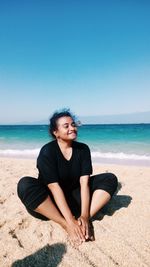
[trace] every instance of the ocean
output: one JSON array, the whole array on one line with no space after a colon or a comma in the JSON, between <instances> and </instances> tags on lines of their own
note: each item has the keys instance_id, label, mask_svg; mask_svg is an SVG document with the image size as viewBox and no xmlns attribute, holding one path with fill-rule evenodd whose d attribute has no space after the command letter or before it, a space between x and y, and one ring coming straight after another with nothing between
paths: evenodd
<instances>
[{"instance_id":1,"label":"ocean","mask_svg":"<svg viewBox=\"0 0 150 267\"><path fill-rule=\"evenodd\" d=\"M107 124L101 125L83 125L78 128L78 136L77 141L86 143L90 147L92 158L93 163L109 163L126 164L137 165L150 166L150 124ZM0 157L8 157L35 158L37 157L41 147L46 143L52 140L48 132L48 125L0 125Z\"/></svg>"}]
</instances>

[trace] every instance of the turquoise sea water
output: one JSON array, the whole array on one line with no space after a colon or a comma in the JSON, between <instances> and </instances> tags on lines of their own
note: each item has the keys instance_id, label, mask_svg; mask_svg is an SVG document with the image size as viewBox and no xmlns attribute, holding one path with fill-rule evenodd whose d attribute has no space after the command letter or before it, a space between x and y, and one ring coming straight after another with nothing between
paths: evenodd
<instances>
[{"instance_id":1,"label":"turquoise sea water","mask_svg":"<svg viewBox=\"0 0 150 267\"><path fill-rule=\"evenodd\" d=\"M93 162L111 163L109 162L116 163L115 162L119 163L138 164L150 166L150 124L124 124L118 125L84 125L78 128L78 136L77 140L84 143L88 144L91 150L92 158ZM1 124L0 129L0 156L9 157L27 157L31 158L37 156L41 147L46 143L52 140L48 133L48 125L8 125L2 126Z\"/></svg>"}]
</instances>

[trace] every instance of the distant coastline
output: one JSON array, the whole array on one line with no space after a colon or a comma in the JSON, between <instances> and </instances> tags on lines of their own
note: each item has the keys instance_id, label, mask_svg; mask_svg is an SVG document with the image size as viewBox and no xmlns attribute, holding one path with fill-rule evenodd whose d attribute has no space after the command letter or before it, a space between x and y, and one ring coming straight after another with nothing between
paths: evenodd
<instances>
[{"instance_id":1,"label":"distant coastline","mask_svg":"<svg viewBox=\"0 0 150 267\"><path fill-rule=\"evenodd\" d=\"M144 124L149 124L150 122L150 111L146 111L148 112L138 112L126 114L120 114L106 115L78 116L78 118L82 125L105 124ZM0 121L0 125L47 125L49 122L49 116L47 119L37 120L27 120L29 119L22 121L12 121L4 122Z\"/></svg>"},{"instance_id":2,"label":"distant coastline","mask_svg":"<svg viewBox=\"0 0 150 267\"><path fill-rule=\"evenodd\" d=\"M150 123L150 122L133 123L132 122L130 123L80 123L82 124L78 127L87 126L98 126L98 125L102 126L109 125L107 126L111 125L109 126L113 125L111 126L123 125L121 126L126 125L149 125ZM14 123L4 124L0 124L0 126L7 126L5 127L10 126L47 126L50 124L48 123L38 123L38 124L35 122L36 123L32 122L34 123L27 122L29 123Z\"/></svg>"}]
</instances>

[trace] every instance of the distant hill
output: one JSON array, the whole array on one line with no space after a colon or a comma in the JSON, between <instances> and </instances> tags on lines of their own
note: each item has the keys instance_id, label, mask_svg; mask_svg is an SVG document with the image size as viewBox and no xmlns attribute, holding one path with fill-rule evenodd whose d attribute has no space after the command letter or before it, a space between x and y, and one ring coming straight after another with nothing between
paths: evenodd
<instances>
[{"instance_id":1,"label":"distant hill","mask_svg":"<svg viewBox=\"0 0 150 267\"><path fill-rule=\"evenodd\" d=\"M81 121L81 124L117 124L136 123L150 123L150 111L146 112L141 112L125 114L104 115L82 116L78 116L79 121ZM49 124L49 117L46 119L45 119L37 121L25 121L13 123L7 123L7 124L20 125L44 125ZM2 124L0 125L5 125L3 124ZM6 123L4 124L6 125Z\"/></svg>"},{"instance_id":2,"label":"distant hill","mask_svg":"<svg viewBox=\"0 0 150 267\"><path fill-rule=\"evenodd\" d=\"M82 124L117 124L134 123L150 123L150 111L146 112L141 112L125 114L104 115L86 116L79 116L79 120L80 120ZM33 124L48 124L48 119L46 120L44 120L33 122ZM31 121L30 124L32 124Z\"/></svg>"},{"instance_id":3,"label":"distant hill","mask_svg":"<svg viewBox=\"0 0 150 267\"><path fill-rule=\"evenodd\" d=\"M107 115L91 116L81 116L80 119L83 124L115 124L132 123L150 123L150 111L146 112L142 112L126 114Z\"/></svg>"}]
</instances>

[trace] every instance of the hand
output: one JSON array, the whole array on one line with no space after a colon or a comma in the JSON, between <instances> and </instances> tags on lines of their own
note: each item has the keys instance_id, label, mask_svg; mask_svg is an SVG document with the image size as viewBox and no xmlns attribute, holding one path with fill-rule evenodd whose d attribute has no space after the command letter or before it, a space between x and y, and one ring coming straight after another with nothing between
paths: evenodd
<instances>
[{"instance_id":1,"label":"hand","mask_svg":"<svg viewBox=\"0 0 150 267\"><path fill-rule=\"evenodd\" d=\"M72 219L71 221L67 222L66 229L66 230L70 237L71 242L74 246L78 245L77 246L81 244L81 243L85 241L85 237L81 228L81 227L76 219Z\"/></svg>"},{"instance_id":2,"label":"hand","mask_svg":"<svg viewBox=\"0 0 150 267\"><path fill-rule=\"evenodd\" d=\"M84 235L86 240L90 240L93 241L95 240L94 236L94 232L93 228L92 223L90 223L88 219L83 216L81 216L78 218L78 222L81 227L83 234Z\"/></svg>"},{"instance_id":3,"label":"hand","mask_svg":"<svg viewBox=\"0 0 150 267\"><path fill-rule=\"evenodd\" d=\"M82 216L81 215L78 219L78 222L81 227L82 231L83 234L86 240L89 239L89 220L86 218Z\"/></svg>"}]
</instances>

